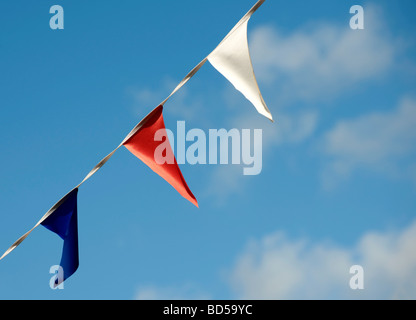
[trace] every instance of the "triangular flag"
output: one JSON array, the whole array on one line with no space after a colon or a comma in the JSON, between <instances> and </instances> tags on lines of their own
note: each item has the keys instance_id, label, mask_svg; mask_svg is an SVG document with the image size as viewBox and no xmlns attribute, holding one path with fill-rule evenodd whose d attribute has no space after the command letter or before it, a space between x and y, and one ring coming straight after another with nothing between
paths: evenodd
<instances>
[{"instance_id":1,"label":"triangular flag","mask_svg":"<svg viewBox=\"0 0 416 320\"><path fill-rule=\"evenodd\" d=\"M136 128L136 132L126 141L123 144L129 151L141 160L176 189L182 196L198 207L197 201L188 186L180 170L167 137L163 116L163 107L161 104L151 112ZM156 141L155 136L157 132L162 136L166 137L166 141ZM160 150L163 143L163 159L157 159L158 150ZM167 159L169 161L163 161Z\"/></svg>"},{"instance_id":2,"label":"triangular flag","mask_svg":"<svg viewBox=\"0 0 416 320\"><path fill-rule=\"evenodd\" d=\"M55 282L55 286L57 286L74 274L79 265L78 240L77 213L77 198L78 188L76 188L68 194L58 208L47 218L41 223L46 228L60 236L64 241L61 261L60 263L63 273L63 277L58 276Z\"/></svg>"},{"instance_id":3,"label":"triangular flag","mask_svg":"<svg viewBox=\"0 0 416 320\"><path fill-rule=\"evenodd\" d=\"M218 71L233 84L235 88L241 92L254 106L258 112L273 121L272 116L262 97L257 81L255 77L250 56L247 37L247 25L251 15L264 1L259 1L256 5L231 31L218 46L208 57L209 61L213 66Z\"/></svg>"}]
</instances>

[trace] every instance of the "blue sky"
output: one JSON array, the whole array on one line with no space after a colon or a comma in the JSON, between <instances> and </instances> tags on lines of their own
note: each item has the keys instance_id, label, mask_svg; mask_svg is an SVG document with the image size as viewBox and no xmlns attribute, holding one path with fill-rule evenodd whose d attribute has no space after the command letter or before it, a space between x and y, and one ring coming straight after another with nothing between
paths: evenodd
<instances>
[{"instance_id":1,"label":"blue sky","mask_svg":"<svg viewBox=\"0 0 416 320\"><path fill-rule=\"evenodd\" d=\"M60 291L49 289L49 267L59 263L62 241L54 234L39 226L14 252L0 262L0 299L229 299L252 298L267 299L336 298L416 298L416 255L413 249L416 238L416 56L414 2L405 0L368 2L300 1L266 1L249 22L249 42L254 68L264 99L277 122L271 125L208 63L165 106L165 126L175 131L176 121L185 120L187 129L263 128L263 170L259 176L242 176L242 166L222 165L181 165L181 169L201 208L197 209L125 149L120 149L104 168L79 189L78 204L80 267ZM0 3L0 98L1 104L0 131L2 155L0 159L0 243L2 252L35 224L51 206L83 179L90 169L117 146L125 136L149 111L163 101L189 70L210 53L255 1L122 1L7 1ZM365 290L353 292L349 287L349 266L360 263L365 270ZM49 29L49 8L56 3L64 8L65 30ZM365 30L351 30L349 8L356 3L364 6Z\"/></svg>"}]
</instances>

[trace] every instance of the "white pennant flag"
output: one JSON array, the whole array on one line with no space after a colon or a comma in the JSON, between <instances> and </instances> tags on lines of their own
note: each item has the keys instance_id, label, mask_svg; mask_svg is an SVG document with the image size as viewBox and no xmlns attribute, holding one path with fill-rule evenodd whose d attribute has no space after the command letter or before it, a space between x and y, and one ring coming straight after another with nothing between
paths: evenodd
<instances>
[{"instance_id":1,"label":"white pennant flag","mask_svg":"<svg viewBox=\"0 0 416 320\"><path fill-rule=\"evenodd\" d=\"M272 115L266 105L259 89L254 73L248 45L247 34L247 25L251 16L265 0L260 0L237 24L217 47L208 57L208 61L226 78L252 103L259 113L273 121Z\"/></svg>"}]
</instances>

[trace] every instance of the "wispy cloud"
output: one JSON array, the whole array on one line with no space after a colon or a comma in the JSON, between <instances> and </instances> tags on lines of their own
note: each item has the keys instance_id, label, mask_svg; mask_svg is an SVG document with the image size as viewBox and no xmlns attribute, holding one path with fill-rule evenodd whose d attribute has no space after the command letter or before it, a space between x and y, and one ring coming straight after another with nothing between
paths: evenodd
<instances>
[{"instance_id":1,"label":"wispy cloud","mask_svg":"<svg viewBox=\"0 0 416 320\"><path fill-rule=\"evenodd\" d=\"M353 171L362 168L372 171L377 171L393 176L406 177L414 170L416 163L414 156L416 155L416 101L406 97L391 111L373 113L362 115L354 119L340 121L323 136L323 151L330 159L323 174L325 186L330 188L341 178L349 177Z\"/></svg>"},{"instance_id":2,"label":"wispy cloud","mask_svg":"<svg viewBox=\"0 0 416 320\"><path fill-rule=\"evenodd\" d=\"M276 147L288 144L298 144L302 143L313 135L317 127L319 119L318 113L313 110L306 110L301 112L287 113L280 113L278 117L278 124L273 124L267 121L263 118L257 116L252 113L243 113L229 121L229 128L248 129L262 129L262 139L261 143L262 157L262 161L268 161L268 155L277 149ZM207 195L212 196L216 199L219 205L230 196L244 191L245 183L249 178L243 174L243 165L228 165L226 166L218 166L214 168L207 186ZM252 149L260 147L252 145Z\"/></svg>"},{"instance_id":3,"label":"wispy cloud","mask_svg":"<svg viewBox=\"0 0 416 320\"><path fill-rule=\"evenodd\" d=\"M252 241L241 255L230 273L230 282L235 291L238 298L245 299L392 299L416 299L416 253L414 249L414 244L416 240L416 221L414 223L402 231L374 232L369 232L363 236L353 248L344 248L323 242L319 243L312 243L306 240L296 240L288 239L281 231L257 241ZM349 281L352 276L349 272L351 265L361 265L364 269L364 290L352 290L349 286Z\"/></svg>"},{"instance_id":4,"label":"wispy cloud","mask_svg":"<svg viewBox=\"0 0 416 320\"><path fill-rule=\"evenodd\" d=\"M133 86L127 89L127 94L133 99L133 109L135 113L145 114L150 111L152 107L155 107L166 98L179 82L180 81L175 81L170 77L166 76L158 89L143 87L139 88ZM165 109L168 113L174 116L179 120L194 120L198 119L200 121L201 116L204 112L203 103L195 94L191 95L187 87L183 87L169 100L169 104Z\"/></svg>"},{"instance_id":5,"label":"wispy cloud","mask_svg":"<svg viewBox=\"0 0 416 320\"><path fill-rule=\"evenodd\" d=\"M314 242L304 239L291 239L279 231L257 240L251 240L242 253L237 256L235 264L228 269L228 285L234 294L231 299L270 299L274 300L283 299L416 299L416 253L413 246L416 241L416 220L405 228L383 231L368 231L351 247L342 247L326 241ZM196 286L187 284L176 286L159 286L151 285L139 287L136 292L134 298L140 300L203 300L215 298L207 292L200 289ZM350 268L354 265L362 265L364 272L363 276L364 290L351 290L350 285L351 275Z\"/></svg>"},{"instance_id":6,"label":"wispy cloud","mask_svg":"<svg viewBox=\"0 0 416 320\"><path fill-rule=\"evenodd\" d=\"M252 32L250 38L250 45L257 78L275 89L279 102L307 101L326 99L347 90L353 85L368 80L375 80L391 68L397 55L398 41L390 38L383 21L383 16L379 8L373 5L367 5L365 9L366 16L366 29L357 31L349 29L348 22L341 25L322 23L313 24L287 34L272 26L265 26L259 27Z\"/></svg>"}]
</instances>

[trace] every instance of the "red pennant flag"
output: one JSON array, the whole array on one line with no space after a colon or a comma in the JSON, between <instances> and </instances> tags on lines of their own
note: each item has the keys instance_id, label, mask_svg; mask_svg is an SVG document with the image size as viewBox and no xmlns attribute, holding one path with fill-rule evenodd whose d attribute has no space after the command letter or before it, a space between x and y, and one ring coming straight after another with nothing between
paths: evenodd
<instances>
[{"instance_id":1,"label":"red pennant flag","mask_svg":"<svg viewBox=\"0 0 416 320\"><path fill-rule=\"evenodd\" d=\"M197 201L188 186L180 170L170 144L168 140L162 112L164 107L160 105L149 114L138 126L139 129L123 144L129 151L141 160L176 189L182 196L198 207ZM163 159L157 159L157 155L161 149L163 144ZM155 138L156 132L159 137L164 136L166 140L162 142Z\"/></svg>"}]
</instances>

